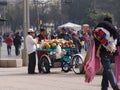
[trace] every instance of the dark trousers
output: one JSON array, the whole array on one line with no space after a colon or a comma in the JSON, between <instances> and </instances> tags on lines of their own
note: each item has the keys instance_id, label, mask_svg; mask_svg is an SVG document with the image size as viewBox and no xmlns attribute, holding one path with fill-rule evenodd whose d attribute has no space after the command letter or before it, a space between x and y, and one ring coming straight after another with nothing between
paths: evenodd
<instances>
[{"instance_id":1,"label":"dark trousers","mask_svg":"<svg viewBox=\"0 0 120 90\"><path fill-rule=\"evenodd\" d=\"M20 45L15 45L15 53L17 57L20 53Z\"/></svg>"},{"instance_id":2,"label":"dark trousers","mask_svg":"<svg viewBox=\"0 0 120 90\"><path fill-rule=\"evenodd\" d=\"M36 52L34 52L28 55L29 60L28 65L28 73L31 74L29 73L34 73L35 72L36 60Z\"/></svg>"},{"instance_id":3,"label":"dark trousers","mask_svg":"<svg viewBox=\"0 0 120 90\"><path fill-rule=\"evenodd\" d=\"M109 81L112 87L113 88L117 87L117 82L111 67L111 60L115 59L112 57L114 56L109 56L101 55L101 62L103 66L104 70L103 73L102 77L103 75L101 86L102 84L102 90L108 90L109 83Z\"/></svg>"},{"instance_id":4,"label":"dark trousers","mask_svg":"<svg viewBox=\"0 0 120 90\"><path fill-rule=\"evenodd\" d=\"M11 45L7 45L7 49L8 55L11 55Z\"/></svg>"}]
</instances>

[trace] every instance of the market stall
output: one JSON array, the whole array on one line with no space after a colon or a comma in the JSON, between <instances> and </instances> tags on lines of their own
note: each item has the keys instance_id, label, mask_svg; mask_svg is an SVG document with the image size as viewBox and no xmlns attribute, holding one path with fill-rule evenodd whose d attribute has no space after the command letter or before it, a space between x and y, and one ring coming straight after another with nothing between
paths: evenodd
<instances>
[{"instance_id":1,"label":"market stall","mask_svg":"<svg viewBox=\"0 0 120 90\"><path fill-rule=\"evenodd\" d=\"M59 28L57 29L66 28L73 30L73 29L77 31L81 30L81 25L80 25L73 23L70 22L66 23L57 27Z\"/></svg>"},{"instance_id":2,"label":"market stall","mask_svg":"<svg viewBox=\"0 0 120 90\"><path fill-rule=\"evenodd\" d=\"M73 55L74 55L76 48L75 50L75 46L72 40L67 41L62 39L55 39L51 40L46 40L41 42L43 43L38 44L37 49L38 62L38 66L39 72L48 73L50 73L50 68L55 66L53 65L57 62L61 62L64 73L65 72L71 71L70 70L72 67L73 69L75 72L75 73L79 73L81 72L81 68L80 70L82 63L83 65L83 58L80 57L82 56L76 57L76 54L74 58ZM76 67L78 70L80 71L76 71Z\"/></svg>"}]
</instances>

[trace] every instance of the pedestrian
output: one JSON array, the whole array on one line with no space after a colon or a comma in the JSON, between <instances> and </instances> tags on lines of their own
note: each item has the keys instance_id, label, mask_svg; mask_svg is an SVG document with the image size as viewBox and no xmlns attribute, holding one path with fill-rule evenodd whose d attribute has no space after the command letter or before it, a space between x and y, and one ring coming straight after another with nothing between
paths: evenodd
<instances>
[{"instance_id":1,"label":"pedestrian","mask_svg":"<svg viewBox=\"0 0 120 90\"><path fill-rule=\"evenodd\" d=\"M66 32L68 31L64 28L62 28L60 34L58 36L59 39L70 40L72 39L71 35Z\"/></svg>"},{"instance_id":2,"label":"pedestrian","mask_svg":"<svg viewBox=\"0 0 120 90\"><path fill-rule=\"evenodd\" d=\"M57 39L57 33L54 31L51 35L51 39Z\"/></svg>"},{"instance_id":3,"label":"pedestrian","mask_svg":"<svg viewBox=\"0 0 120 90\"><path fill-rule=\"evenodd\" d=\"M89 32L86 32L83 37L84 38L85 46L85 50L87 53L90 43L90 37L88 33Z\"/></svg>"},{"instance_id":4,"label":"pedestrian","mask_svg":"<svg viewBox=\"0 0 120 90\"><path fill-rule=\"evenodd\" d=\"M115 28L112 23L112 18L107 16L108 17L105 17L103 22L101 22L98 24L94 33L95 39L95 44L98 49L97 50L97 57L100 57L103 68L104 69L102 75L101 90L108 90L109 85L109 81L111 85L113 89L114 90L120 90L118 87L118 85L115 77L111 67L111 63L113 62L114 58L114 57L116 54L116 41L118 34L117 36L117 32Z\"/></svg>"},{"instance_id":5,"label":"pedestrian","mask_svg":"<svg viewBox=\"0 0 120 90\"><path fill-rule=\"evenodd\" d=\"M11 55L11 51L13 40L10 34L8 35L7 36L5 40L6 45L7 43L7 48L8 56Z\"/></svg>"},{"instance_id":6,"label":"pedestrian","mask_svg":"<svg viewBox=\"0 0 120 90\"><path fill-rule=\"evenodd\" d=\"M36 49L37 39L32 38L34 37L34 30L33 29L29 29L28 31L28 35L26 37L26 45L28 57L29 62L28 63L28 74L36 74L35 70L36 62Z\"/></svg>"},{"instance_id":7,"label":"pedestrian","mask_svg":"<svg viewBox=\"0 0 120 90\"><path fill-rule=\"evenodd\" d=\"M79 42L81 42L78 36L77 37L77 32L73 31L71 32L73 43L74 43L76 48L76 52L74 52L74 54L77 53L81 53L81 43Z\"/></svg>"},{"instance_id":8,"label":"pedestrian","mask_svg":"<svg viewBox=\"0 0 120 90\"><path fill-rule=\"evenodd\" d=\"M84 41L83 36L80 31L77 31L77 36L79 39L80 40L79 51L81 54L81 51L84 46Z\"/></svg>"},{"instance_id":9,"label":"pedestrian","mask_svg":"<svg viewBox=\"0 0 120 90\"><path fill-rule=\"evenodd\" d=\"M22 39L20 35L19 36L19 32L18 31L15 35L15 39L14 37L13 41L15 48L15 52L16 56L20 55L20 51Z\"/></svg>"}]
</instances>

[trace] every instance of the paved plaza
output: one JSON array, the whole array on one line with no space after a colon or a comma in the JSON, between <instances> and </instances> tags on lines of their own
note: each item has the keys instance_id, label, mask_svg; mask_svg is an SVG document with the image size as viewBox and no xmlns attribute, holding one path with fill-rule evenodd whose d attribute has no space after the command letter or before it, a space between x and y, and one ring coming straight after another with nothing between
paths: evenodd
<instances>
[{"instance_id":1,"label":"paved plaza","mask_svg":"<svg viewBox=\"0 0 120 90\"><path fill-rule=\"evenodd\" d=\"M93 82L89 84L84 82L84 75L75 75L72 71L68 73L61 72L61 69L59 68L55 69L51 69L51 73L49 74L41 74L29 75L25 72L27 72L27 67L23 67L21 68L0 68L0 90L100 90L100 88L101 76L97 75L93 81ZM110 87L109 90L112 90ZM37 73L37 69L36 67L36 71Z\"/></svg>"},{"instance_id":2,"label":"paved plaza","mask_svg":"<svg viewBox=\"0 0 120 90\"><path fill-rule=\"evenodd\" d=\"M49 74L42 74L28 75L27 72L27 67L13 68L2 68L1 66L0 71L0 90L99 90L101 89L100 85L101 81L101 77L100 75L96 75L93 81L90 83L89 84L84 82L85 79L83 74L81 75L77 75L72 71L71 71L67 73L61 72L61 69L59 68L55 68L51 69L51 73ZM1 57L4 58L21 58L21 54L20 56L15 56L14 51L14 47L12 47L12 54L11 56L7 56L6 49L6 45L4 44L1 49ZM36 68L36 72L38 72L37 67ZM111 86L109 89L110 90L112 90Z\"/></svg>"}]
</instances>

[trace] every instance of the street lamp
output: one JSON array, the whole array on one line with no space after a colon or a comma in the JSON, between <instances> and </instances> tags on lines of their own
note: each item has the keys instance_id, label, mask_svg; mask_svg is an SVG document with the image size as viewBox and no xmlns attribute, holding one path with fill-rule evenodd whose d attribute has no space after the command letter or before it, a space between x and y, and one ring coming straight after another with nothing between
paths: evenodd
<instances>
[{"instance_id":1,"label":"street lamp","mask_svg":"<svg viewBox=\"0 0 120 90\"><path fill-rule=\"evenodd\" d=\"M23 0L24 2L24 48L22 52L23 66L27 66L28 57L27 54L26 46L25 42L25 38L26 38L29 27L29 5L28 1L30 0Z\"/></svg>"},{"instance_id":2,"label":"street lamp","mask_svg":"<svg viewBox=\"0 0 120 90\"><path fill-rule=\"evenodd\" d=\"M36 11L36 17L37 25L37 29L40 30L45 18L44 15L41 17L40 16L39 10L41 9L41 13L44 14L44 6L50 2L51 1L44 1L40 0L42 1L38 0L34 0L34 4ZM41 7L41 8L40 9L40 7Z\"/></svg>"}]
</instances>

